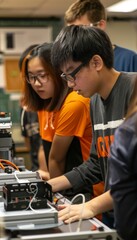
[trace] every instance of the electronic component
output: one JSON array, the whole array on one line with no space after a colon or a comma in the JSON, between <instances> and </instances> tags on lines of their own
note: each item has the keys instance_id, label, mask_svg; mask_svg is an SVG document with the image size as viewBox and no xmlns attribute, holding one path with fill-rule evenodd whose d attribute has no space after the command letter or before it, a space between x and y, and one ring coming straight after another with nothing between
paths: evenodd
<instances>
[{"instance_id":1,"label":"electronic component","mask_svg":"<svg viewBox=\"0 0 137 240\"><path fill-rule=\"evenodd\" d=\"M12 234L12 232L15 238L15 232L30 230L34 233L35 230L44 229L54 228L60 226L58 225L63 224L59 221L58 220L58 211L48 203L48 208L36 210L35 211L29 210L9 211L5 211L3 202L0 202L0 215L3 220L5 229Z\"/></svg>"},{"instance_id":2,"label":"electronic component","mask_svg":"<svg viewBox=\"0 0 137 240\"><path fill-rule=\"evenodd\" d=\"M11 128L12 124L10 114L8 117L8 114L4 112L0 112L0 158L7 159L11 161L12 155L11 157L12 153L12 150L11 152L12 146L12 141L11 132Z\"/></svg>"},{"instance_id":3,"label":"electronic component","mask_svg":"<svg viewBox=\"0 0 137 240\"><path fill-rule=\"evenodd\" d=\"M10 173L11 171L18 170L22 171L25 170L24 161L24 159L22 158L18 158L14 156L15 154L15 149L14 142L13 142L11 129L12 127L12 123L10 114L4 112L0 112L0 172L5 172ZM10 165L10 169L6 168Z\"/></svg>"},{"instance_id":4,"label":"electronic component","mask_svg":"<svg viewBox=\"0 0 137 240\"><path fill-rule=\"evenodd\" d=\"M33 180L34 182L38 179L41 179L38 172L34 172L27 170L23 171L16 171L9 174L10 173L3 172L5 173L0 173L0 198L2 198L3 194L3 187L5 183L10 183L12 182L17 183L19 181L21 182L22 180L22 182L27 180L32 182Z\"/></svg>"},{"instance_id":5,"label":"electronic component","mask_svg":"<svg viewBox=\"0 0 137 240\"><path fill-rule=\"evenodd\" d=\"M23 180L22 182L21 180L17 182L5 183L3 187L3 193L4 207L6 211L24 210L31 209L38 209L47 208L47 200L51 201L52 203L52 190L51 185L50 185L46 182L40 179L38 179L34 181Z\"/></svg>"}]
</instances>

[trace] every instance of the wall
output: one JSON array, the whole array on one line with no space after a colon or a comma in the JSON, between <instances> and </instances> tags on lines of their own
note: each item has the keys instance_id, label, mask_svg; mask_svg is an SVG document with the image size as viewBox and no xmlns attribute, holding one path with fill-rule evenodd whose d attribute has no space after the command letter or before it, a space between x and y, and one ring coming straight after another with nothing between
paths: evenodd
<instances>
[{"instance_id":1,"label":"wall","mask_svg":"<svg viewBox=\"0 0 137 240\"><path fill-rule=\"evenodd\" d=\"M117 45L123 46L123 47L131 49L137 52L137 20L128 20L124 21L120 20L115 21L113 20L109 20L107 24L107 32L112 42L113 43Z\"/></svg>"},{"instance_id":2,"label":"wall","mask_svg":"<svg viewBox=\"0 0 137 240\"><path fill-rule=\"evenodd\" d=\"M60 19L21 19L6 19L0 18L0 51L4 51L4 62L0 64L0 88L3 88L5 90L3 96L0 92L0 103L1 105L0 110L2 111L11 112L12 116L13 123L16 124L19 122L19 105L18 103L20 98L18 94L18 99L13 100L13 96L17 96L17 92L21 92L22 87L19 70L18 66L18 62L20 55L28 46L36 43L41 44L44 42L51 42L55 38L62 23Z\"/></svg>"},{"instance_id":3,"label":"wall","mask_svg":"<svg viewBox=\"0 0 137 240\"><path fill-rule=\"evenodd\" d=\"M32 44L37 43L42 43L46 41L49 42L53 41L62 27L63 25L62 19L53 17L51 18L37 18L33 19L29 18L24 19L20 18L0 18L0 51L4 51L5 55L5 64L0 65L0 88L4 88L9 91L9 90L14 91L19 90L18 88L14 90L14 86L9 89L10 84L6 83L10 76L6 77L6 70L7 68L5 66L8 61L9 61L9 57L13 59L13 61L18 58L19 59L21 52L27 47ZM11 74L10 73L8 74L17 79L18 75L17 69L13 70ZM8 46L8 36L6 35L12 35L12 37L13 43ZM11 77L11 79L11 84L13 81Z\"/></svg>"},{"instance_id":4,"label":"wall","mask_svg":"<svg viewBox=\"0 0 137 240\"><path fill-rule=\"evenodd\" d=\"M9 28L1 28L0 31L0 39L1 45L0 47L3 52L7 55L11 55L20 54L30 45L38 43L38 44L42 44L44 42L50 42L53 40L52 35L52 29L51 27L37 28L30 28L32 27L26 28L17 28L19 27L13 28Z\"/></svg>"}]
</instances>

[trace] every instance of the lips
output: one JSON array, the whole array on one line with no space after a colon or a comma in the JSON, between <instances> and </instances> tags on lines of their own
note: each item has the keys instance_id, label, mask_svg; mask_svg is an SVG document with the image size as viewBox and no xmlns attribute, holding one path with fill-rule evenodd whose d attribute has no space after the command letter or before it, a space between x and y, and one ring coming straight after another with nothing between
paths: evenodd
<instances>
[{"instance_id":1,"label":"lips","mask_svg":"<svg viewBox=\"0 0 137 240\"><path fill-rule=\"evenodd\" d=\"M45 95L45 91L43 90L38 90L36 91L39 96L41 96Z\"/></svg>"}]
</instances>

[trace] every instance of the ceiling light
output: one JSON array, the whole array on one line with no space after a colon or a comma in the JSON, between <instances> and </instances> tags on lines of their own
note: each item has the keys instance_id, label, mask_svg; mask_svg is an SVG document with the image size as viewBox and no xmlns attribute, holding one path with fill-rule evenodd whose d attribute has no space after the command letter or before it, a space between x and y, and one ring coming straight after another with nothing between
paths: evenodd
<instances>
[{"instance_id":1,"label":"ceiling light","mask_svg":"<svg viewBox=\"0 0 137 240\"><path fill-rule=\"evenodd\" d=\"M137 8L137 0L124 0L119 2L115 4L114 4L107 8L107 11L112 12L132 12L136 10Z\"/></svg>"}]
</instances>

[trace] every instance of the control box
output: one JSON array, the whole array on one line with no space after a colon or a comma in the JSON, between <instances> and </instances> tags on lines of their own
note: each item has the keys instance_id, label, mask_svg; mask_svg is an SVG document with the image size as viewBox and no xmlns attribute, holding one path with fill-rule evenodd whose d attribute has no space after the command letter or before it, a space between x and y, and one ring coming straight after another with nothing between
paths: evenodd
<instances>
[{"instance_id":1,"label":"control box","mask_svg":"<svg viewBox=\"0 0 137 240\"><path fill-rule=\"evenodd\" d=\"M52 201L52 190L51 185L50 185L46 182L40 179L38 179L34 181L23 180L22 182L21 180L18 182L5 183L3 186L3 191L4 209L7 211L23 210L38 209L47 208L47 201L48 199L51 203Z\"/></svg>"}]
</instances>

